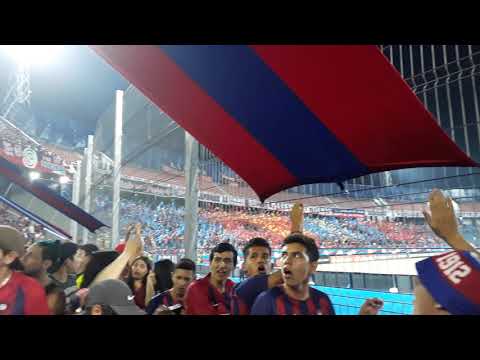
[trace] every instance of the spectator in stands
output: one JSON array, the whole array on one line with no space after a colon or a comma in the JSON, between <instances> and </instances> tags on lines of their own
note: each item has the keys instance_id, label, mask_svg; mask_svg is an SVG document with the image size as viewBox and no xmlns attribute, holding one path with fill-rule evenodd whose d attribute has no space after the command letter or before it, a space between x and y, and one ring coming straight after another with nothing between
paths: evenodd
<instances>
[{"instance_id":1,"label":"spectator in stands","mask_svg":"<svg viewBox=\"0 0 480 360\"><path fill-rule=\"evenodd\" d=\"M145 315L145 312L136 305L134 301L134 297L129 287L122 280L109 279L98 283L91 288L86 298L84 315Z\"/></svg>"},{"instance_id":2,"label":"spectator in stands","mask_svg":"<svg viewBox=\"0 0 480 360\"><path fill-rule=\"evenodd\" d=\"M175 264L171 260L167 259L162 259L155 263L154 268L155 275L156 279L155 284L155 293L162 293L167 290L171 289L173 285L172 280L172 274L175 269Z\"/></svg>"},{"instance_id":3,"label":"spectator in stands","mask_svg":"<svg viewBox=\"0 0 480 360\"><path fill-rule=\"evenodd\" d=\"M172 310L168 308L180 304L177 314L184 314L183 303L186 290L190 284L195 278L196 267L194 262L192 260L184 258L179 261L171 275L171 279L173 287L153 297L147 307L146 312L151 315L153 314L172 313Z\"/></svg>"},{"instance_id":4,"label":"spectator in stands","mask_svg":"<svg viewBox=\"0 0 480 360\"><path fill-rule=\"evenodd\" d=\"M74 266L74 256L79 246L71 242L66 242L61 244L60 249L60 261L56 264L50 268L50 277L52 281L65 290L72 288L76 288L76 276Z\"/></svg>"},{"instance_id":5,"label":"spectator in stands","mask_svg":"<svg viewBox=\"0 0 480 360\"><path fill-rule=\"evenodd\" d=\"M237 315L248 315L256 299L262 292L284 283L281 271L271 272L272 265L271 260L271 248L268 242L262 238L253 238L248 242L243 251L245 260L244 267L247 273L248 279L239 283L235 287L232 299L232 314ZM296 203L293 207L290 216L290 226L291 234L302 234L304 221L303 206L301 203Z\"/></svg>"},{"instance_id":6,"label":"spectator in stands","mask_svg":"<svg viewBox=\"0 0 480 360\"><path fill-rule=\"evenodd\" d=\"M44 289L36 280L16 270L20 267L19 257L23 256L25 249L26 240L20 232L9 226L0 226L0 315L48 315L50 314Z\"/></svg>"},{"instance_id":7,"label":"spectator in stands","mask_svg":"<svg viewBox=\"0 0 480 360\"><path fill-rule=\"evenodd\" d=\"M24 273L34 278L38 281L45 287L51 283L52 281L49 275L50 268L57 268L60 261L61 244L60 241L46 241L40 241L30 246L22 258L22 262L24 270Z\"/></svg>"},{"instance_id":8,"label":"spectator in stands","mask_svg":"<svg viewBox=\"0 0 480 360\"><path fill-rule=\"evenodd\" d=\"M256 299L251 312L252 315L336 315L333 306L328 296L324 293L309 286L309 279L317 267L319 256L318 248L314 240L306 236L299 234L294 234L287 237L283 242L281 263L283 279L284 283L260 294ZM359 314L377 314L382 304L381 300L377 299L368 299L362 306Z\"/></svg>"},{"instance_id":9,"label":"spectator in stands","mask_svg":"<svg viewBox=\"0 0 480 360\"><path fill-rule=\"evenodd\" d=\"M263 238L252 238L243 249L244 259L243 268L247 277L252 277L261 274L269 274L271 270L272 266L271 259L271 248L267 240Z\"/></svg>"},{"instance_id":10,"label":"spectator in stands","mask_svg":"<svg viewBox=\"0 0 480 360\"><path fill-rule=\"evenodd\" d=\"M154 287L155 275L152 269L151 261L145 256L140 256L133 260L130 269L130 274L127 283L135 296L135 302L141 309L145 309L152 297L154 292Z\"/></svg>"},{"instance_id":11,"label":"spectator in stands","mask_svg":"<svg viewBox=\"0 0 480 360\"><path fill-rule=\"evenodd\" d=\"M49 275L50 269L58 267L60 262L61 250L61 242L57 240L58 241L40 241L30 246L25 254L22 258L23 269L25 274L36 279L44 288L47 296L47 301L51 313L55 315L62 315L65 313L66 297L64 289L53 282Z\"/></svg>"},{"instance_id":12,"label":"spectator in stands","mask_svg":"<svg viewBox=\"0 0 480 360\"><path fill-rule=\"evenodd\" d=\"M229 278L237 263L237 252L231 244L227 243L221 243L212 249L209 260L210 262L210 273L203 278L195 281L188 287L185 298L186 314L191 315L226 315L230 313L230 305L234 283Z\"/></svg>"},{"instance_id":13,"label":"spectator in stands","mask_svg":"<svg viewBox=\"0 0 480 360\"><path fill-rule=\"evenodd\" d=\"M74 267L76 275L77 275L76 282L77 287L80 288L84 279L84 274L86 267L90 261L92 257L92 253L99 250L97 246L93 244L85 244L78 248L74 258Z\"/></svg>"}]
</instances>

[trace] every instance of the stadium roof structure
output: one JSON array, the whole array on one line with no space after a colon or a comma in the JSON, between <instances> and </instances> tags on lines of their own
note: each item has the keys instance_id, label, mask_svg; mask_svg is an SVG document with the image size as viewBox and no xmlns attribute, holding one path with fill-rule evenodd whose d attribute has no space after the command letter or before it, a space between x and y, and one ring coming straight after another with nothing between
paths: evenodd
<instances>
[{"instance_id":1,"label":"stadium roof structure","mask_svg":"<svg viewBox=\"0 0 480 360\"><path fill-rule=\"evenodd\" d=\"M376 46L364 45L345 46L341 45L214 45L164 45L109 45L91 47L154 103L225 163L249 184L262 201L287 188L311 183L332 182L338 183L372 173L406 168L447 166L476 167L477 163L468 157L443 131L398 72L388 61Z\"/></svg>"}]
</instances>

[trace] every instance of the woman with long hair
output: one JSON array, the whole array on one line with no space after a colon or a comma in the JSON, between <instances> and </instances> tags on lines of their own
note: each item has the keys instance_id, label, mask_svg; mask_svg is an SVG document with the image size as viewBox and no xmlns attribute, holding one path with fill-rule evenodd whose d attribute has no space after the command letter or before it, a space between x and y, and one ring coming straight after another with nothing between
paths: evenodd
<instances>
[{"instance_id":1,"label":"woman with long hair","mask_svg":"<svg viewBox=\"0 0 480 360\"><path fill-rule=\"evenodd\" d=\"M135 297L134 299L137 306L144 310L154 294L155 278L155 274L152 270L152 264L148 257L144 256L139 256L132 261L128 278L127 283Z\"/></svg>"},{"instance_id":2,"label":"woman with long hair","mask_svg":"<svg viewBox=\"0 0 480 360\"><path fill-rule=\"evenodd\" d=\"M173 285L171 277L173 272L175 268L175 264L171 260L167 259L163 259L156 262L154 268L155 276L156 280L155 291L156 294L161 293L172 288Z\"/></svg>"}]
</instances>

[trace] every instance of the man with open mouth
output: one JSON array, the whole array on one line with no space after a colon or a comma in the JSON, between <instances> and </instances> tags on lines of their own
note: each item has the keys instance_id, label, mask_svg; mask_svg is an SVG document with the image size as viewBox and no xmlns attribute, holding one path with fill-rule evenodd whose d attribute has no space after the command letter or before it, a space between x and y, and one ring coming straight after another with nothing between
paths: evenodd
<instances>
[{"instance_id":1,"label":"man with open mouth","mask_svg":"<svg viewBox=\"0 0 480 360\"><path fill-rule=\"evenodd\" d=\"M243 266L247 279L236 285L234 291L232 298L232 315L248 315L257 297L263 292L282 284L283 280L282 272L278 270L272 273L272 263L271 259L272 251L270 246L267 240L262 238L253 238L247 244L243 250L245 260ZM301 234L303 230L303 205L297 202L293 207L290 215L291 223L291 234Z\"/></svg>"},{"instance_id":2,"label":"man with open mouth","mask_svg":"<svg viewBox=\"0 0 480 360\"><path fill-rule=\"evenodd\" d=\"M243 249L244 258L243 269L247 277L247 279L237 284L234 289L234 293L232 297L232 315L248 315L255 300L262 292L281 284L283 281L281 271L276 271L271 274L272 266L271 256L272 250L267 240L263 238L252 238Z\"/></svg>"},{"instance_id":3,"label":"man with open mouth","mask_svg":"<svg viewBox=\"0 0 480 360\"><path fill-rule=\"evenodd\" d=\"M192 282L187 289L184 302L186 315L229 315L234 282L229 278L237 262L237 252L231 244L223 242L213 248L210 255L210 273L203 278Z\"/></svg>"},{"instance_id":4,"label":"man with open mouth","mask_svg":"<svg viewBox=\"0 0 480 360\"><path fill-rule=\"evenodd\" d=\"M311 276L316 269L318 264L319 253L318 248L314 240L301 234L291 234L283 241L281 261L281 271L283 280L283 284L272 288L260 294L256 299L251 311L251 315L335 315L335 311L328 295L314 288L309 286L309 280ZM367 299L360 309L360 315L376 315L384 303L379 299Z\"/></svg>"}]
</instances>

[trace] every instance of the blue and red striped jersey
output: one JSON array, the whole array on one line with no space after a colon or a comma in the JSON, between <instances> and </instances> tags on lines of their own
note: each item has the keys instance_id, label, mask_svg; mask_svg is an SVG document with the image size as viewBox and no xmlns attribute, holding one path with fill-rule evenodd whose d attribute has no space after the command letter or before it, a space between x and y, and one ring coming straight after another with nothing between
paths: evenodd
<instances>
[{"instance_id":1,"label":"blue and red striped jersey","mask_svg":"<svg viewBox=\"0 0 480 360\"><path fill-rule=\"evenodd\" d=\"M232 305L231 307L233 315L246 315L250 314L251 309L257 297L263 292L268 290L268 275L262 274L247 279L239 283L235 286L234 291L232 298Z\"/></svg>"},{"instance_id":2,"label":"blue and red striped jersey","mask_svg":"<svg viewBox=\"0 0 480 360\"><path fill-rule=\"evenodd\" d=\"M260 294L257 298L252 308L251 315L336 315L332 304L329 298L325 293L310 287L309 291L310 291L309 297L306 301L301 301L290 298L284 291L282 286L278 286Z\"/></svg>"}]
</instances>

